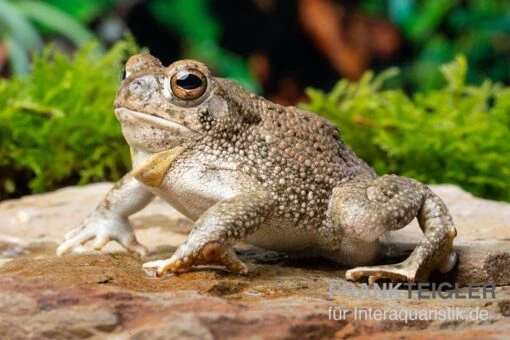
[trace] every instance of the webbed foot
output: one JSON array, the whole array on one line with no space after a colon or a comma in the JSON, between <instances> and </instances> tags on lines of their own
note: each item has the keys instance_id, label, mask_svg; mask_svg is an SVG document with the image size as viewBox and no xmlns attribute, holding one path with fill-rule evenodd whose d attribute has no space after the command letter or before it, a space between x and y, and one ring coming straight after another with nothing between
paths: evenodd
<instances>
[{"instance_id":1,"label":"webbed foot","mask_svg":"<svg viewBox=\"0 0 510 340\"><path fill-rule=\"evenodd\" d=\"M159 260L145 263L142 267L146 268L156 270L157 275L162 276L166 271L177 272L186 272L194 266L201 265L216 265L221 266L231 272L245 275L248 271L247 267L242 261L238 259L232 247L225 249L217 242L209 242L203 246L200 250L195 251L188 250L186 244L179 247L171 258L164 260Z\"/></svg>"},{"instance_id":2,"label":"webbed foot","mask_svg":"<svg viewBox=\"0 0 510 340\"><path fill-rule=\"evenodd\" d=\"M93 245L93 249L100 250L110 241L115 241L122 245L128 251L139 255L143 257L147 255L149 251L144 245L138 242L133 231L131 226L126 219L102 218L93 216L86 221L83 225L70 231L64 236L64 240L55 253L59 256L75 251L81 251L85 249L83 245L89 241L94 240Z\"/></svg>"},{"instance_id":3,"label":"webbed foot","mask_svg":"<svg viewBox=\"0 0 510 340\"><path fill-rule=\"evenodd\" d=\"M368 277L368 281L370 285L374 284L377 280L382 279L400 280L410 282L415 282L417 277L416 277L419 267L418 263L412 264L405 261L397 264L389 265L371 266L357 267L346 272L346 279L352 281L357 281L363 277Z\"/></svg>"},{"instance_id":4,"label":"webbed foot","mask_svg":"<svg viewBox=\"0 0 510 340\"><path fill-rule=\"evenodd\" d=\"M390 279L393 281L404 281L412 283L414 282L427 280L431 272L436 269L444 273L449 272L455 265L457 261L457 253L451 249L447 255L443 257L442 261L436 262L420 262L416 260L419 259L418 252L416 251L408 258L401 263L386 265L357 267L346 272L346 279L352 281L356 281L363 277L368 277L368 282L371 285L380 279Z\"/></svg>"}]
</instances>

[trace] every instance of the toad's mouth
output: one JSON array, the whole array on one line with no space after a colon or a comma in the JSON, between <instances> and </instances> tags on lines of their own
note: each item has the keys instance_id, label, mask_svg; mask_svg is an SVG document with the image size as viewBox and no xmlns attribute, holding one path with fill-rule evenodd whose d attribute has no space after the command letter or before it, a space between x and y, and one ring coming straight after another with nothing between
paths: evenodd
<instances>
[{"instance_id":1,"label":"toad's mouth","mask_svg":"<svg viewBox=\"0 0 510 340\"><path fill-rule=\"evenodd\" d=\"M172 120L165 119L155 115L140 112L121 107L122 108L115 109L115 113L120 122L122 123L126 122L131 123L144 123L153 126L179 134L198 134L198 132L190 128Z\"/></svg>"}]
</instances>

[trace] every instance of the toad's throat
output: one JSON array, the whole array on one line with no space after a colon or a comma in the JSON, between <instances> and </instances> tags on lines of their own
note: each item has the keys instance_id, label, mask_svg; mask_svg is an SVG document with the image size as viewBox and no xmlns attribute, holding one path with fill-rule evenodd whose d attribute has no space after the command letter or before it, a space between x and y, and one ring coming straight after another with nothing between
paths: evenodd
<instances>
[{"instance_id":1,"label":"toad's throat","mask_svg":"<svg viewBox=\"0 0 510 340\"><path fill-rule=\"evenodd\" d=\"M143 113L125 108L120 108L115 109L115 113L120 122L132 121L136 121L144 123L161 129L177 132L180 134L198 134L198 132L177 122L159 117L159 116Z\"/></svg>"}]
</instances>

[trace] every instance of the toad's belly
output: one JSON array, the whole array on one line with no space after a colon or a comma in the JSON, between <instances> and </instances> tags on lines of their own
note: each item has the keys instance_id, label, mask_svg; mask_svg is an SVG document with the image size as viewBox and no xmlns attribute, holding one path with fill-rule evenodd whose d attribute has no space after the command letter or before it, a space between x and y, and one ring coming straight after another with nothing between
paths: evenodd
<instances>
[{"instance_id":1,"label":"toad's belly","mask_svg":"<svg viewBox=\"0 0 510 340\"><path fill-rule=\"evenodd\" d=\"M244 241L248 243L264 249L290 253L298 253L315 248L315 236L304 230L300 230L293 222L277 218L273 219L269 218L256 232L251 235Z\"/></svg>"},{"instance_id":2,"label":"toad's belly","mask_svg":"<svg viewBox=\"0 0 510 340\"><path fill-rule=\"evenodd\" d=\"M260 184L256 181L244 174L234 170L212 169L204 165L189 164L181 164L172 168L163 180L162 184L158 187L148 187L149 190L159 197L163 199L181 213L195 222L208 208L218 202L233 197L238 194L251 191L260 190Z\"/></svg>"}]
</instances>

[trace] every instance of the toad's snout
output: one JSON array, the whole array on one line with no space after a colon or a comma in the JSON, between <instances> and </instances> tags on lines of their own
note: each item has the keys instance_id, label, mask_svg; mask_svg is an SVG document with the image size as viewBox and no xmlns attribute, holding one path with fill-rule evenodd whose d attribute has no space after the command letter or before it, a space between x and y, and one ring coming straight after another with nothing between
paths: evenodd
<instances>
[{"instance_id":1,"label":"toad's snout","mask_svg":"<svg viewBox=\"0 0 510 340\"><path fill-rule=\"evenodd\" d=\"M173 147L183 142L187 138L196 133L181 124L152 115L138 112L124 108L116 108L115 113L122 126L122 132L126 140L130 146L136 149L151 152L159 152Z\"/></svg>"},{"instance_id":2,"label":"toad's snout","mask_svg":"<svg viewBox=\"0 0 510 340\"><path fill-rule=\"evenodd\" d=\"M151 94L158 93L158 86L156 79L151 75L146 75L129 81L129 83L121 87L118 92L114 104L115 108L121 108L124 103L128 102L136 104L141 106L148 105L154 99Z\"/></svg>"}]
</instances>

